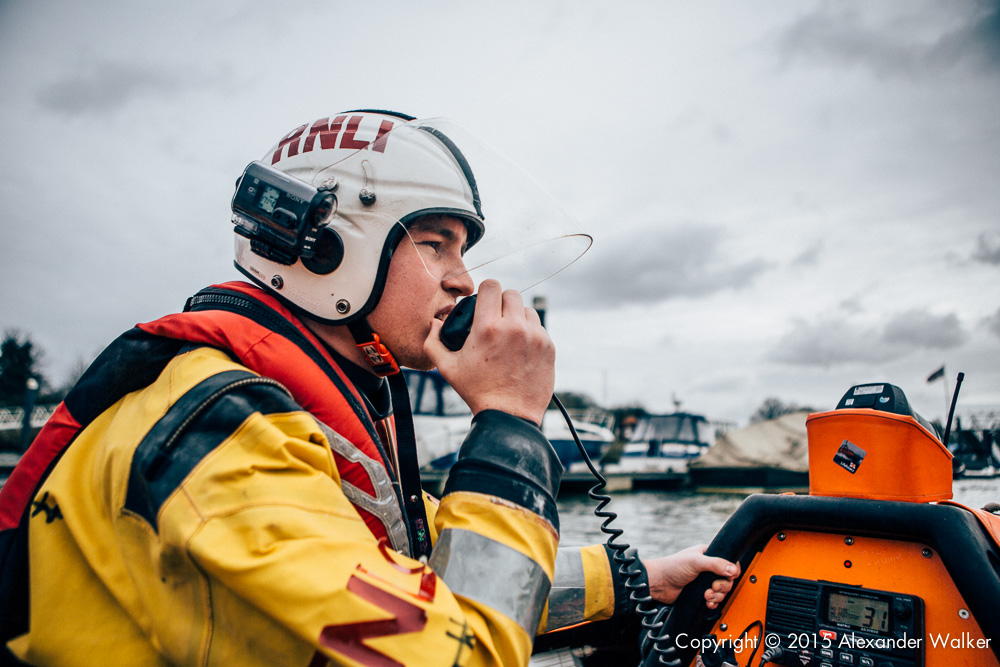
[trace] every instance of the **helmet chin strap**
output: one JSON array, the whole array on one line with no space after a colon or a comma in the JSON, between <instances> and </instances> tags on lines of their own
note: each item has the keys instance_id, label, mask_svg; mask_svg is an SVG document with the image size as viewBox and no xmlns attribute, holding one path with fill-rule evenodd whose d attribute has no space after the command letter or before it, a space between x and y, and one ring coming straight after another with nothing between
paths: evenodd
<instances>
[{"instance_id":1,"label":"helmet chin strap","mask_svg":"<svg viewBox=\"0 0 1000 667\"><path fill-rule=\"evenodd\" d=\"M392 354L386 346L382 343L378 334L371 328L366 319L362 319L349 323L347 326L355 341L357 347L361 350L374 373L382 378L399 373L399 367Z\"/></svg>"},{"instance_id":2,"label":"helmet chin strap","mask_svg":"<svg viewBox=\"0 0 1000 667\"><path fill-rule=\"evenodd\" d=\"M419 474L419 465L407 385L395 359L364 318L347 325L358 347L363 353L374 373L382 377L392 376L387 381L390 388L393 420L385 419L383 423L392 424L385 431L385 442L393 454L393 463L397 478L393 485L396 489L404 509L413 557L426 564L431 552L431 545Z\"/></svg>"}]
</instances>

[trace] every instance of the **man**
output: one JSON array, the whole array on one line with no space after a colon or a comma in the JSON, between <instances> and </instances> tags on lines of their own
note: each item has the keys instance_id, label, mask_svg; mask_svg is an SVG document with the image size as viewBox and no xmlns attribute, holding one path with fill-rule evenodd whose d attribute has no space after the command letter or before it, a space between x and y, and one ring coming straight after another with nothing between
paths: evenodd
<instances>
[{"instance_id":1,"label":"man","mask_svg":"<svg viewBox=\"0 0 1000 667\"><path fill-rule=\"evenodd\" d=\"M647 576L652 597L668 603L702 570L721 575L704 597L714 608L729 590L739 568L694 549L638 564L624 577L604 546L559 551L556 494L562 467L538 427L554 388L554 348L535 312L493 280L481 283L473 323L465 346L454 352L439 342L440 329L459 298L474 291L462 257L485 233L475 173L451 130L394 113L358 111L299 127L245 172L234 198L237 267L254 282L209 287L191 298L183 312L138 326L110 345L66 398L0 494L0 592L10 656L31 665L327 665L526 665L535 632L633 611L628 586ZM397 366L438 369L474 411L473 424L440 503L420 492L405 391ZM564 583L547 601L553 580Z\"/></svg>"}]
</instances>

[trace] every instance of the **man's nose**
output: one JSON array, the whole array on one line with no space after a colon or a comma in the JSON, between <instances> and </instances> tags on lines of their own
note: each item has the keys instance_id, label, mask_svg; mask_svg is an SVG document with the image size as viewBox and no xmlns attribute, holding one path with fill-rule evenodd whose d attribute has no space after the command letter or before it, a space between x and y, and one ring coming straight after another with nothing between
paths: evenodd
<instances>
[{"instance_id":1,"label":"man's nose","mask_svg":"<svg viewBox=\"0 0 1000 667\"><path fill-rule=\"evenodd\" d=\"M450 292L454 292L458 296L466 296L471 295L474 291L475 285L468 271L463 269L462 271L452 276L446 278L441 282L444 289Z\"/></svg>"}]
</instances>

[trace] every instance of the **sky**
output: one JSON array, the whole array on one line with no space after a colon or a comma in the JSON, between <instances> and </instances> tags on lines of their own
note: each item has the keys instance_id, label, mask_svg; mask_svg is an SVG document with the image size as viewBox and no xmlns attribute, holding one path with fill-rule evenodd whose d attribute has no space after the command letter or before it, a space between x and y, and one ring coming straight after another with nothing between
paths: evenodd
<instances>
[{"instance_id":1,"label":"sky","mask_svg":"<svg viewBox=\"0 0 1000 667\"><path fill-rule=\"evenodd\" d=\"M43 372L59 385L125 329L181 308L188 296L206 285L235 279L229 206L236 177L284 134L302 124L348 109L379 108L457 120L508 156L547 189L594 239L592 250L572 266L525 295L546 297L546 323L557 349L557 390L585 393L606 407L639 403L655 413L682 409L743 425L767 397L826 411L855 383L895 383L927 419L943 419L957 372L965 372L958 415L1000 410L1000 8L998 0L772 1L593 1L263 2L0 0L0 196L6 204L0 218L0 330L27 333L44 352ZM944 364L947 383L925 379Z\"/></svg>"}]
</instances>

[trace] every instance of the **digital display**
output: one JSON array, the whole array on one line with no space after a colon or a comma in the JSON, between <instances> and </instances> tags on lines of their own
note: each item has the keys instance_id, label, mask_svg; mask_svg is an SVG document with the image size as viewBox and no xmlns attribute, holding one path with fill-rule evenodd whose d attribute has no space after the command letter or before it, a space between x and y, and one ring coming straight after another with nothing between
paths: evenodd
<instances>
[{"instance_id":1,"label":"digital display","mask_svg":"<svg viewBox=\"0 0 1000 667\"><path fill-rule=\"evenodd\" d=\"M272 215L280 196L280 192L276 188L269 186L265 186L258 203L259 208Z\"/></svg>"},{"instance_id":2,"label":"digital display","mask_svg":"<svg viewBox=\"0 0 1000 667\"><path fill-rule=\"evenodd\" d=\"M889 601L831 593L828 600L826 612L826 618L829 623L841 624L856 629L889 632Z\"/></svg>"}]
</instances>

